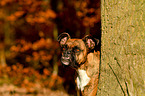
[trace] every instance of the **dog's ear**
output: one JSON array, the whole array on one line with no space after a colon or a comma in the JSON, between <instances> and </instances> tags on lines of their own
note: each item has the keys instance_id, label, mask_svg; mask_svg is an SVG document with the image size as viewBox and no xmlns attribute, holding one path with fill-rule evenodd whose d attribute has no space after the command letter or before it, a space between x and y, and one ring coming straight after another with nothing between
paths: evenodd
<instances>
[{"instance_id":1,"label":"dog's ear","mask_svg":"<svg viewBox=\"0 0 145 96\"><path fill-rule=\"evenodd\" d=\"M94 38L91 36L88 35L84 37L83 40L85 43L87 48L90 50L94 49L96 45L97 46L99 44L99 40L95 38Z\"/></svg>"},{"instance_id":2,"label":"dog's ear","mask_svg":"<svg viewBox=\"0 0 145 96\"><path fill-rule=\"evenodd\" d=\"M69 34L65 32L61 33L58 37L57 40L60 44L61 46L65 44L69 38L71 38Z\"/></svg>"}]
</instances>

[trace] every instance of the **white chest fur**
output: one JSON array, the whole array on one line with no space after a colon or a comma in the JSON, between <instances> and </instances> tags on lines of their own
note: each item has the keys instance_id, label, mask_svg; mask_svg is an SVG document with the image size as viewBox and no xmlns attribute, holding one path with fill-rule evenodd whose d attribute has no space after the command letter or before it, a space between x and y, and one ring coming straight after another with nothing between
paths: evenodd
<instances>
[{"instance_id":1,"label":"white chest fur","mask_svg":"<svg viewBox=\"0 0 145 96\"><path fill-rule=\"evenodd\" d=\"M77 82L77 86L79 90L80 88L82 92L83 91L85 86L89 83L90 79L87 74L85 70L78 69L78 73Z\"/></svg>"}]
</instances>

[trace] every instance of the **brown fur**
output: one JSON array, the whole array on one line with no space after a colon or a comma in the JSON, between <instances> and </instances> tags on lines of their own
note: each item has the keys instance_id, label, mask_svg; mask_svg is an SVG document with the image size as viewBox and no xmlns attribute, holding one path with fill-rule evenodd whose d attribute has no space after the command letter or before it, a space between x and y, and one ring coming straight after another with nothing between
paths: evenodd
<instances>
[{"instance_id":1,"label":"brown fur","mask_svg":"<svg viewBox=\"0 0 145 96\"><path fill-rule=\"evenodd\" d=\"M79 63L77 64L82 64L80 63L85 62L87 54L87 50L83 41L81 40L83 39L67 39L69 40L65 43L70 47L68 48L74 48L72 47L77 46L82 50L84 51L80 53L82 54L76 55L77 60L75 60ZM84 59L84 57L85 57L85 58Z\"/></svg>"},{"instance_id":2,"label":"brown fur","mask_svg":"<svg viewBox=\"0 0 145 96\"><path fill-rule=\"evenodd\" d=\"M91 79L87 86L83 89L85 90L81 92L83 96L96 96L98 83L99 77L99 69L100 57L100 53L99 51L95 52L94 50L94 53L89 53L87 56L87 52L86 47L83 41L81 40L83 39L68 39L68 41L66 43L69 47L80 46L78 47L82 49L80 50L85 50L80 54L78 55L80 56L76 56L77 60L79 63L80 64L82 62L85 62L84 64L83 64L77 69L81 69L86 70L87 74ZM85 61L86 57L87 59L86 63Z\"/></svg>"},{"instance_id":3,"label":"brown fur","mask_svg":"<svg viewBox=\"0 0 145 96\"><path fill-rule=\"evenodd\" d=\"M97 90L99 79L99 72L100 58L100 53L98 50L97 52L91 53L89 53L87 57L87 61L84 65L80 66L80 68L86 70L87 74L91 79L87 86L84 88L84 91L82 91L83 96L96 96Z\"/></svg>"},{"instance_id":4,"label":"brown fur","mask_svg":"<svg viewBox=\"0 0 145 96\"><path fill-rule=\"evenodd\" d=\"M78 51L78 54L75 50L73 54L71 53L71 57L70 53L66 53L64 54L69 54L63 57L68 58L69 58L70 55L70 59L70 60L74 60L73 59L76 61L75 64L77 63L79 66L75 68L78 73L77 82L78 89L80 89L83 96L96 96L98 84L99 78L99 73L100 57L100 53L99 51L95 52L95 51L90 53L90 52L87 51L92 51L98 44L99 40L92 38L88 36L86 36L82 39L71 39L68 33L63 33L58 36L58 41L59 41L61 46L66 45L68 46L67 50L71 50L75 47L80 47L75 49L79 50L80 49L82 51ZM72 55L75 58L71 59L71 58ZM70 64L69 60L65 59L65 60L69 62ZM65 64L64 62L62 63L67 65L67 62ZM71 63L72 65L75 63ZM71 51L67 51L69 52L70 52Z\"/></svg>"}]
</instances>

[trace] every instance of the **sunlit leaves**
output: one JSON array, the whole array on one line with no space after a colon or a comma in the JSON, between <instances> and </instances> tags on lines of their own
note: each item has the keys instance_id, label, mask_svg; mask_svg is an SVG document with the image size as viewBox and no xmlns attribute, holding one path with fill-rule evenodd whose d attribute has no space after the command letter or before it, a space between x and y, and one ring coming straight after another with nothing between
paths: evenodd
<instances>
[{"instance_id":1,"label":"sunlit leaves","mask_svg":"<svg viewBox=\"0 0 145 96\"><path fill-rule=\"evenodd\" d=\"M48 76L52 73L47 69L46 68L44 69L43 70L44 75L48 75Z\"/></svg>"},{"instance_id":2,"label":"sunlit leaves","mask_svg":"<svg viewBox=\"0 0 145 96\"><path fill-rule=\"evenodd\" d=\"M15 46L13 46L9 49L12 51L19 52L23 52L27 51L31 49L32 50L37 50L43 48L47 48L47 49L51 48L53 43L51 39L47 38L48 39L41 38L41 39L33 43L27 42L25 40L21 40L17 42L19 43Z\"/></svg>"},{"instance_id":3,"label":"sunlit leaves","mask_svg":"<svg viewBox=\"0 0 145 96\"><path fill-rule=\"evenodd\" d=\"M53 51L55 47L53 47L53 43L52 39L48 38L47 39L41 38L41 39L37 41L32 43L28 42L27 42L24 40L18 40L16 45L11 47L10 49L11 51L12 56L13 54L13 58L16 58L18 55L18 57L20 56L21 58L21 54L26 54L22 56L25 61L26 62L35 68L37 68L41 66L41 65L37 65L40 63L42 63L42 67L43 66L47 66L45 67L49 66L49 61L51 61L53 59L54 51Z\"/></svg>"},{"instance_id":4,"label":"sunlit leaves","mask_svg":"<svg viewBox=\"0 0 145 96\"><path fill-rule=\"evenodd\" d=\"M38 87L39 89L44 87L51 88L57 85L62 84L64 80L60 77L57 75L52 74L52 72L45 68L44 70L43 68L43 73L41 74L37 71L30 67L24 68L22 64L17 64L15 65L3 67L0 67L0 77L2 78L7 76L12 79L10 81L9 83L12 83L18 86L26 88L26 91L29 92L33 92L37 89L34 88Z\"/></svg>"},{"instance_id":5,"label":"sunlit leaves","mask_svg":"<svg viewBox=\"0 0 145 96\"><path fill-rule=\"evenodd\" d=\"M2 9L6 11L7 14L4 16L8 19L5 20L11 21L12 21L12 22L17 20L25 14L26 15L22 18L21 19L25 20L29 23L31 24L38 23L45 23L49 24L52 23L51 20L52 19L56 18L56 16L55 12L48 7L49 5L50 4L46 1L34 0L16 0L18 1L14 0L1 0L0 3L1 6L6 6L2 8ZM46 6L46 8L42 8L45 6ZM11 11L10 13L9 15L9 11ZM12 8L9 8L10 7Z\"/></svg>"},{"instance_id":6,"label":"sunlit leaves","mask_svg":"<svg viewBox=\"0 0 145 96\"><path fill-rule=\"evenodd\" d=\"M26 88L28 92L32 92L35 91L33 87L36 86L36 82L39 82L41 85L41 87L46 87L51 88L56 86L62 84L64 80L60 77L57 75L54 76L53 72L52 74L53 69L54 68L50 67L50 63L49 63L53 58L54 53L53 51L55 47L53 45L54 41L53 43L52 39L48 38L47 39L41 38L41 39L35 42L31 43L24 40L17 40L17 41L16 45L11 47L11 54L13 54L13 59L16 58L20 58L21 54L23 54L23 57L26 59L22 59L27 63L29 67L23 67L22 64L19 64L24 62L19 62L18 64L14 65L10 66L11 67L7 66L6 69L7 70L6 73L7 73L9 77L15 77L18 79L13 81L12 82L16 85L21 86ZM38 69L42 68L40 67L43 66L44 68L40 74ZM4 76L2 75L0 75L0 76ZM18 73L20 74L17 74Z\"/></svg>"},{"instance_id":7,"label":"sunlit leaves","mask_svg":"<svg viewBox=\"0 0 145 96\"><path fill-rule=\"evenodd\" d=\"M55 12L49 9L45 11L42 11L38 12L35 16L29 15L28 16L26 19L27 22L32 24L33 23L46 23L51 22L48 20L56 18L56 14L54 13Z\"/></svg>"},{"instance_id":8,"label":"sunlit leaves","mask_svg":"<svg viewBox=\"0 0 145 96\"><path fill-rule=\"evenodd\" d=\"M87 1L76 1L74 4L77 12L77 16L82 19L83 19L83 25L87 27L89 27L87 26L93 27L95 23L99 22L101 17L100 18L101 14L100 16L101 11L100 13L100 8L95 9L97 8L90 8L86 7L89 5L87 5ZM97 7L97 4L96 5Z\"/></svg>"},{"instance_id":9,"label":"sunlit leaves","mask_svg":"<svg viewBox=\"0 0 145 96\"><path fill-rule=\"evenodd\" d=\"M42 11L38 13L38 16L41 16L45 18L56 18L56 15L53 10L48 9L44 12L42 12Z\"/></svg>"},{"instance_id":10,"label":"sunlit leaves","mask_svg":"<svg viewBox=\"0 0 145 96\"><path fill-rule=\"evenodd\" d=\"M0 9L0 19L6 19L6 15L7 16L4 10Z\"/></svg>"},{"instance_id":11,"label":"sunlit leaves","mask_svg":"<svg viewBox=\"0 0 145 96\"><path fill-rule=\"evenodd\" d=\"M1 0L0 3L1 6L5 6L6 4L14 2L14 0Z\"/></svg>"},{"instance_id":12,"label":"sunlit leaves","mask_svg":"<svg viewBox=\"0 0 145 96\"><path fill-rule=\"evenodd\" d=\"M11 3L11 7L12 5L19 6L13 10L14 9L10 9L14 11L15 9L15 12L11 14L7 14L7 16L6 16L8 21L15 21L25 13L27 13L27 15L21 19L25 19L28 23L32 24L39 23L43 23L50 24L52 23L51 19L55 19L57 15L54 11L50 9L50 5L48 1L32 0L17 0L17 3L16 0L2 0L1 2L0 0L0 4L3 6L5 6L9 3ZM83 19L83 25L86 26L92 26L96 23L100 21L100 8L97 9L93 8L88 8L88 2L90 1L83 1L79 0L81 1L73 1L74 6L76 10L76 12L78 17ZM91 16L87 16L87 14L91 14L92 13L95 15ZM61 2L59 5L63 6ZM62 11L62 6L61 9ZM5 10L4 8L3 10ZM97 7L97 4L96 5ZM59 9L59 6L58 7Z\"/></svg>"},{"instance_id":13,"label":"sunlit leaves","mask_svg":"<svg viewBox=\"0 0 145 96\"><path fill-rule=\"evenodd\" d=\"M5 26L5 22L9 24L9 27L3 28L3 26L2 27L2 29L6 29L6 30L1 30L5 33L9 34L11 32L8 32L6 28L10 28L8 30L13 30L13 37L12 35L13 40L10 42L14 45L6 45L6 50L8 50L8 56L6 56L6 59L9 66L7 66L4 68L0 68L0 77L8 78L9 77L12 83L18 86L20 86L26 88L29 92L33 92L35 89L33 88L37 86L42 87L44 87L53 88L58 85L63 83L65 79L63 79L56 74L53 74L53 70L54 63L58 64L59 68L60 66L61 68L59 60L52 58L58 55L59 58L59 54L60 56L58 42L54 41L52 38L57 37L51 32L54 32L54 30L59 30L57 31L61 32L67 29L68 30L76 32L82 30L82 32L86 32L85 28L88 27L93 27L95 23L99 22L100 20L100 11L99 7L98 9L94 7L88 7L89 3L88 4L89 0L73 0L69 1L69 0L64 1L62 0L57 0L58 2L57 6L50 4L50 0L0 0L0 24ZM3 36L2 37L6 39L7 35ZM56 28L56 25L58 25L58 28Z\"/></svg>"}]
</instances>

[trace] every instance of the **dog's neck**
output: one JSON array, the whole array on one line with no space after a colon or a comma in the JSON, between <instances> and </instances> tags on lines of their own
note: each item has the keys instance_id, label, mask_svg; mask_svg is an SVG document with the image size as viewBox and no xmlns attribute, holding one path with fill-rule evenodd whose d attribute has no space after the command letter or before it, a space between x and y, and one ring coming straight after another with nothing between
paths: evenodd
<instances>
[{"instance_id":1,"label":"dog's neck","mask_svg":"<svg viewBox=\"0 0 145 96\"><path fill-rule=\"evenodd\" d=\"M96 53L95 50L93 54L93 52L89 53L88 54L85 61L86 62L82 62L84 63L80 65L78 69L87 70L89 66L92 67L90 65L94 66L92 65L98 62L98 60L96 58L98 57L94 54Z\"/></svg>"},{"instance_id":2,"label":"dog's neck","mask_svg":"<svg viewBox=\"0 0 145 96\"><path fill-rule=\"evenodd\" d=\"M99 60L98 59L100 58L97 58L97 54L99 54L95 52L93 53L89 53L87 56L87 61L83 64L77 69L78 76L77 79L77 85L79 90L80 88L82 92L83 91L85 86L88 85L91 80L91 79L93 75L96 71L99 72L97 70L99 66L97 66L95 65L100 63L98 62Z\"/></svg>"}]
</instances>

